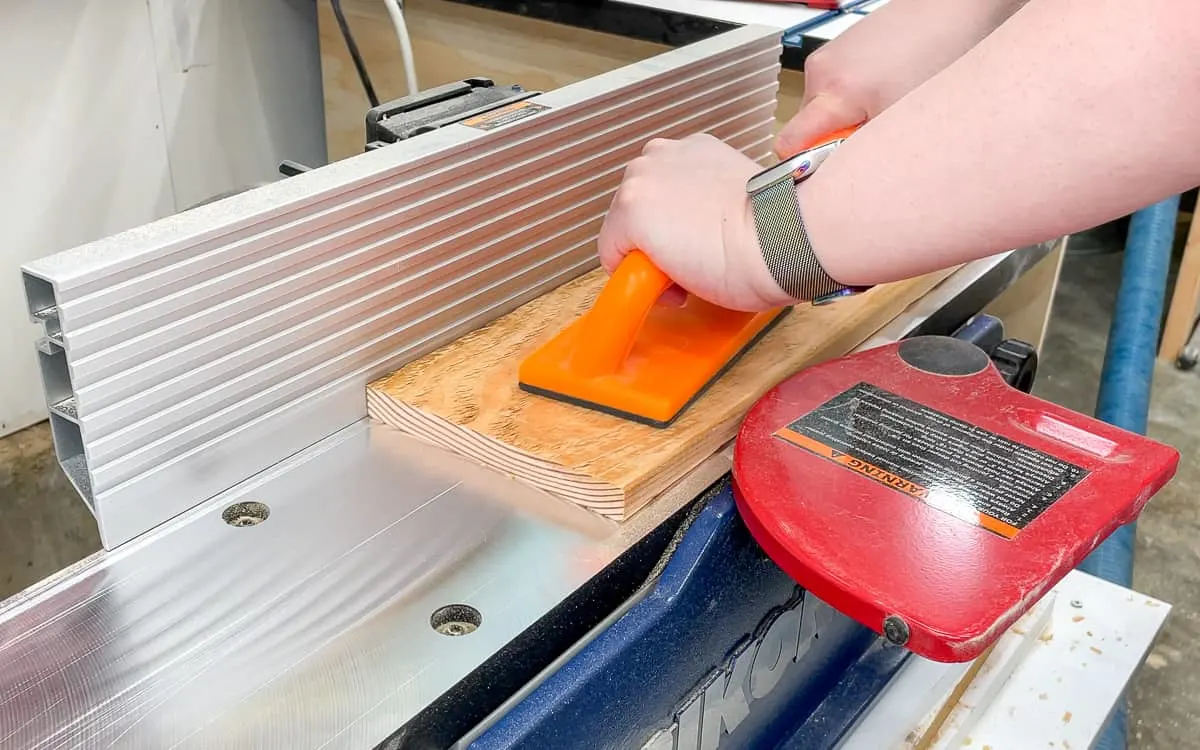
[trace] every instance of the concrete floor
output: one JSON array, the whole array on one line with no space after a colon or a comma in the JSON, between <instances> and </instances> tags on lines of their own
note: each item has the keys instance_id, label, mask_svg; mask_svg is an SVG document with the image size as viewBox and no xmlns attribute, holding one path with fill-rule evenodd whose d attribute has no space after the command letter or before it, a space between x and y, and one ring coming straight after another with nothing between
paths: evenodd
<instances>
[{"instance_id":1,"label":"concrete floor","mask_svg":"<svg viewBox=\"0 0 1200 750\"><path fill-rule=\"evenodd\" d=\"M57 465L48 424L44 423L0 440L0 600L9 596L100 549L100 540L93 518Z\"/></svg>"},{"instance_id":2,"label":"concrete floor","mask_svg":"<svg viewBox=\"0 0 1200 750\"><path fill-rule=\"evenodd\" d=\"M1200 443L1200 375L1160 366L1156 372L1150 434L1180 449L1183 456L1180 474L1151 504L1141 519L1135 587L1175 605L1166 629L1132 688L1131 747L1139 750L1200 747L1200 677L1193 666L1200 656L1200 504L1195 500L1200 489L1200 463L1195 460ZM39 426L0 441L0 600L100 548L92 519L54 463L48 428ZM1035 392L1048 399L1089 414L1094 409L1109 320L1122 261L1119 253L1073 254L1066 259ZM1101 231L1075 238L1072 249L1112 249L1120 246L1121 234Z\"/></svg>"}]
</instances>

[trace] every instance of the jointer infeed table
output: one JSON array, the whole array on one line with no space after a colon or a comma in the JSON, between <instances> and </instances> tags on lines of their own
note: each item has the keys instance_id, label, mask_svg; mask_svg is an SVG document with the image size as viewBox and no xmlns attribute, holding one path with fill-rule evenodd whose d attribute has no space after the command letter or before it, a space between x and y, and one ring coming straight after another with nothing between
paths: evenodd
<instances>
[{"instance_id":1,"label":"jointer infeed table","mask_svg":"<svg viewBox=\"0 0 1200 750\"><path fill-rule=\"evenodd\" d=\"M718 534L726 516L707 507L729 468L728 451L717 452L630 520L615 524L366 419L365 384L596 266L592 243L623 166L649 138L707 130L760 160L770 152L780 51L778 30L744 27L592 79L516 102L500 116L448 126L30 264L23 273L32 316L46 328L39 346L56 448L64 470L97 518L106 549L0 605L0 747L399 747L500 746L488 732L527 692L644 598L693 524ZM1046 243L965 265L859 346L859 350L920 333L953 333L1059 247ZM906 705L915 684L934 694L953 671L896 663L868 713L862 705L836 739L844 747L918 723L930 707ZM1072 578L1126 635L1127 653L1108 657L1112 674L1128 679L1167 612L1114 591ZM1081 710L1076 725L1099 724L1124 685L1094 686L1097 717ZM866 648L862 635L825 612L820 622ZM634 746L668 747L661 734L644 733ZM718 732L701 746L737 746Z\"/></svg>"}]
</instances>

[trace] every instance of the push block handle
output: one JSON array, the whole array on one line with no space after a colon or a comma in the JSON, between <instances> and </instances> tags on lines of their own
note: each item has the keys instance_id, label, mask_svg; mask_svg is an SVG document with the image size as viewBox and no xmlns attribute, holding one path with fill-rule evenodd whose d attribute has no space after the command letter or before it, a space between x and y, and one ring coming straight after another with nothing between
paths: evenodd
<instances>
[{"instance_id":1,"label":"push block handle","mask_svg":"<svg viewBox=\"0 0 1200 750\"><path fill-rule=\"evenodd\" d=\"M673 282L639 249L627 254L603 287L591 309L585 315L582 322L582 334L573 356L572 366L581 374L591 376L618 371L626 360L648 316L656 303Z\"/></svg>"},{"instance_id":2,"label":"push block handle","mask_svg":"<svg viewBox=\"0 0 1200 750\"><path fill-rule=\"evenodd\" d=\"M582 335L572 357L572 368L581 375L592 376L616 372L626 361L648 316L661 296L674 282L653 263L643 251L636 249L627 254L602 289L593 306L584 316ZM719 319L735 328L754 319L754 313L741 313L703 303L690 297L688 303L696 306L695 313L712 319L714 323ZM853 125L814 139L805 148L812 149L846 139L861 126Z\"/></svg>"}]
</instances>

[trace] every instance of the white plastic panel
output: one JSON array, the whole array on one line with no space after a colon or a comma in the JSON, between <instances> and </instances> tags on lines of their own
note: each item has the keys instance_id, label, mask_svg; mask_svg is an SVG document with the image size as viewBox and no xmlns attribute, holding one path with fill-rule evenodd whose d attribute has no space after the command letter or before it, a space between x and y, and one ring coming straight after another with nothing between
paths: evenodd
<instances>
[{"instance_id":1,"label":"white plastic panel","mask_svg":"<svg viewBox=\"0 0 1200 750\"><path fill-rule=\"evenodd\" d=\"M277 178L278 161L287 157L308 164L323 163L326 151L316 5L307 0L79 0L3 2L0 12L0 90L5 94L0 129L0 355L0 437L46 418L34 348L39 328L30 324L21 291L20 264L163 217L215 195ZM176 50L179 42L188 47L187 60Z\"/></svg>"}]
</instances>

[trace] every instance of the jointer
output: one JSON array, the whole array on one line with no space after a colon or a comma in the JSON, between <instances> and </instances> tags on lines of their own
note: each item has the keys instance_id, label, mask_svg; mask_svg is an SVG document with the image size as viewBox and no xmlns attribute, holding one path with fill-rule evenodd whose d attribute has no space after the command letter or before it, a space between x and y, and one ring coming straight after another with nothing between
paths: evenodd
<instances>
[{"instance_id":1,"label":"jointer","mask_svg":"<svg viewBox=\"0 0 1200 750\"><path fill-rule=\"evenodd\" d=\"M1072 570L967 660L930 658L905 647L909 634L867 625L796 583L796 558L759 543L773 533L759 516L750 521L733 475L735 440L703 458L630 517L614 521L367 416L367 385L595 268L593 242L623 166L649 138L708 131L760 160L770 152L780 51L779 30L745 26L557 91L531 92L468 80L372 111L364 154L314 169L290 165L281 180L28 265L23 270L31 316L46 329L39 348L55 445L63 469L97 519L105 549L0 604L0 747L693 748L855 748L1030 747L1034 742L1084 748L1097 738L1170 611L1169 605ZM850 347L850 357L890 351L900 342L949 341L978 353L1015 394L1032 389L1037 353L982 310L1059 247L1059 242L1014 250L954 269Z\"/></svg>"}]
</instances>

